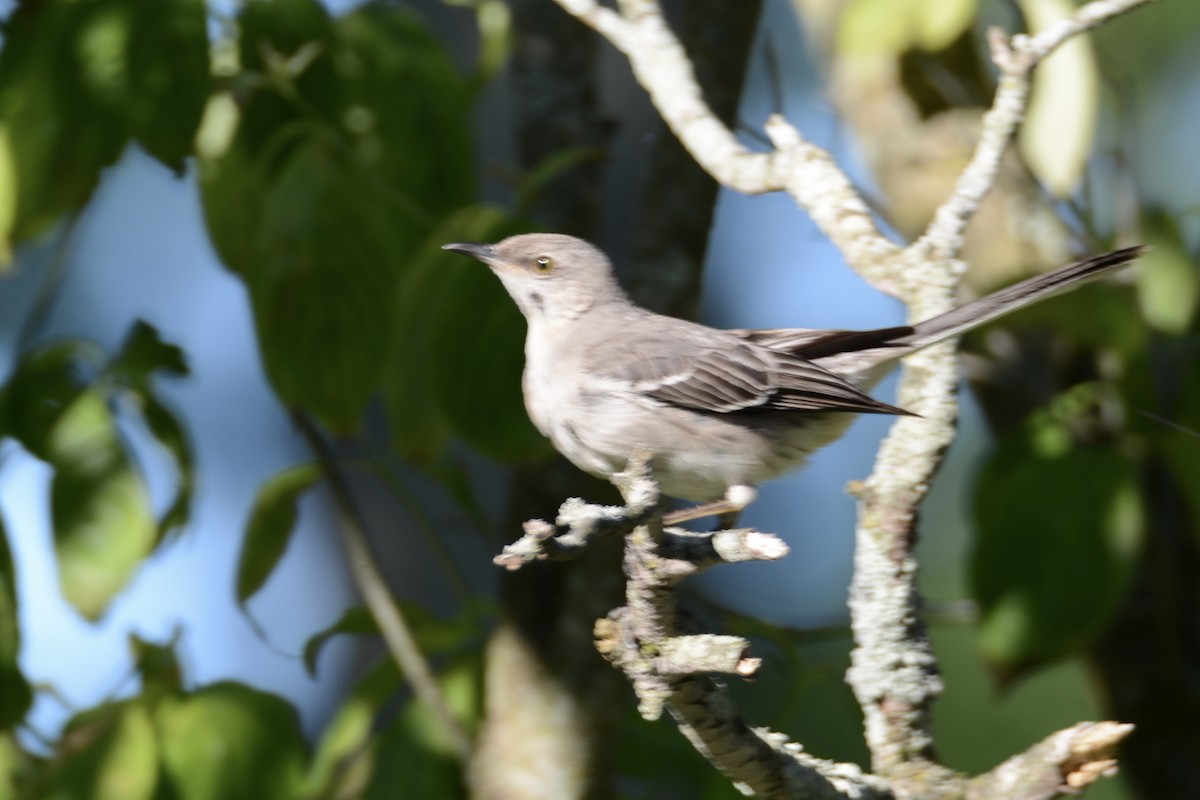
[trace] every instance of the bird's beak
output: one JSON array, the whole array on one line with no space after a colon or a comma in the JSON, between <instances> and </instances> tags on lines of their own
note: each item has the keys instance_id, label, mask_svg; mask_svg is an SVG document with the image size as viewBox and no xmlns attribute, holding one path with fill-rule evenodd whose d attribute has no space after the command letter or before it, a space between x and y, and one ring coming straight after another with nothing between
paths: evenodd
<instances>
[{"instance_id":1,"label":"bird's beak","mask_svg":"<svg viewBox=\"0 0 1200 800\"><path fill-rule=\"evenodd\" d=\"M470 243L450 243L442 245L443 250L462 253L470 256L490 265L499 264L499 259L495 252L494 246L490 244Z\"/></svg>"}]
</instances>

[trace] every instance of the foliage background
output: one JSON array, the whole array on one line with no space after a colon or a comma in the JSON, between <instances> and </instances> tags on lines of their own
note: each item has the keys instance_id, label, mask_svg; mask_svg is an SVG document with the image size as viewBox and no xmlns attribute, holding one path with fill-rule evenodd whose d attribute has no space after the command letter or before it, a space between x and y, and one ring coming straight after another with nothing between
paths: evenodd
<instances>
[{"instance_id":1,"label":"foliage background","mask_svg":"<svg viewBox=\"0 0 1200 800\"><path fill-rule=\"evenodd\" d=\"M638 295L729 327L893 325L899 311L857 285L786 199L721 196L714 208L685 208L680 215L714 219L706 266L645 258L650 206L679 202L653 175L663 132L619 59L589 52L574 76L591 94L569 103L529 65L528 32L573 24L551 3L365 3L332 7L296 0L207 7L199 0L42 0L9 7L0 60L0 228L9 258L0 298L5 383L0 402L0 514L0 797L456 796L463 778L443 738L377 646L342 563L338 515L293 421L315 418L335 443L383 565L455 707L471 727L482 720L483 642L508 601L488 560L513 530L507 497L548 450L523 417L518 390L522 322L491 277L436 250L442 241L494 239L516 230L552 228L587 234L620 258ZM978 245L981 285L1060 248L1098 249L1119 236L1154 242L1157 253L1127 286L1095 288L1022 317L1027 339L979 338L976 348L1021 355L1018 366L993 368L925 516L922 562L948 692L937 710L942 755L953 768L981 771L1051 730L1085 718L1129 715L1116 689L1159 684L1146 725L1177 745L1145 769L1195 785L1185 761L1195 720L1195 534L1200 415L1195 357L1197 169L1188 134L1199 121L1196 9L1164 1L1096 34L1093 59L1061 81L1093 107L1057 104L1040 113L1051 133L1024 143L1027 163L1049 160L1065 177L1034 168L1048 217L995 228L1039 231L1039 250ZM864 473L884 421L869 420L801 477L768 488L747 523L790 535L794 556L781 566L747 567L702 582L695 601L722 626L752 633L768 660L767 676L738 692L752 719L786 730L823 757L863 760L857 711L841 680L850 643L843 627L851 507L840 487ZM987 77L962 68L962 49L987 22L1021 23L1005 3L882 4L855 0L837 28L798 27L788 3L765 2L740 108L747 132L780 107L878 189L882 214L900 231L923 183L884 173L876 160L889 123L848 113L838 95L843 66L862 54L894 57L908 79L890 89L932 112L968 108ZM627 698L610 777L620 797L725 797L732 793L669 727L636 722ZM720 27L726 20L675 10L690 25ZM548 482L541 516L566 494ZM929 77L957 76L930 101ZM1047 341L1046 321L1079 345ZM1115 782L1092 795L1124 796Z\"/></svg>"}]
</instances>

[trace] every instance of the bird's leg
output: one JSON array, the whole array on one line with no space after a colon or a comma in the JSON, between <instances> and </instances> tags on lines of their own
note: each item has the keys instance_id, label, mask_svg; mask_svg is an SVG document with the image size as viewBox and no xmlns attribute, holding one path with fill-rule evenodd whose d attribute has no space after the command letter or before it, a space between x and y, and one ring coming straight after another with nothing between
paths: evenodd
<instances>
[{"instance_id":1,"label":"bird's leg","mask_svg":"<svg viewBox=\"0 0 1200 800\"><path fill-rule=\"evenodd\" d=\"M754 487L743 485L736 485L728 488L723 499L678 510L665 515L662 522L666 526L678 525L684 522L712 516L719 516L718 525L724 529L734 525L740 512L756 498L757 492Z\"/></svg>"}]
</instances>

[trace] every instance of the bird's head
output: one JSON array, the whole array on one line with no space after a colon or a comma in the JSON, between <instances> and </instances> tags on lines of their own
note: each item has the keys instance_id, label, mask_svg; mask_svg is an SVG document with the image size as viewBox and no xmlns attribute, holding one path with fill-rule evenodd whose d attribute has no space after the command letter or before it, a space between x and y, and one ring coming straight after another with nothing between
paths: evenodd
<instances>
[{"instance_id":1,"label":"bird's head","mask_svg":"<svg viewBox=\"0 0 1200 800\"><path fill-rule=\"evenodd\" d=\"M540 233L511 236L495 244L455 243L443 245L442 249L463 253L482 261L498 276L528 321L540 320L557 321L575 318L599 303L626 302L626 296L615 278L610 260L601 250L584 240L565 235Z\"/></svg>"}]
</instances>

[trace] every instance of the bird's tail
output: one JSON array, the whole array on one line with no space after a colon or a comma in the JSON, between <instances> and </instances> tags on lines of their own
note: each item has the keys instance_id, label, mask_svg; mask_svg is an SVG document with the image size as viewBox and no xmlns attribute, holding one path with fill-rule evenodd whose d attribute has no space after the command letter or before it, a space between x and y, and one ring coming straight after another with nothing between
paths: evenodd
<instances>
[{"instance_id":1,"label":"bird's tail","mask_svg":"<svg viewBox=\"0 0 1200 800\"><path fill-rule=\"evenodd\" d=\"M1150 248L1139 245L1109 252L1079 261L1049 273L1037 276L998 291L915 325L912 333L892 342L908 351L921 348L960 334L1050 296L1101 276L1134 260Z\"/></svg>"}]
</instances>

